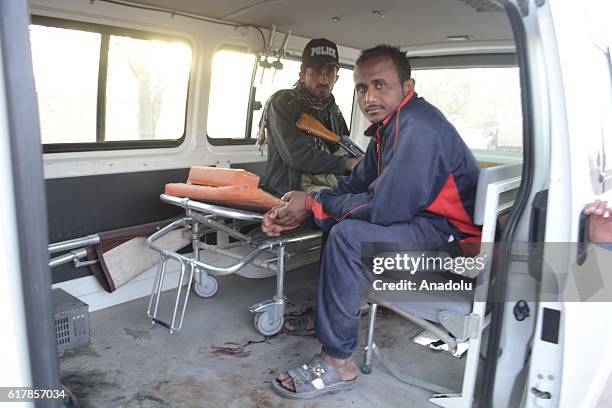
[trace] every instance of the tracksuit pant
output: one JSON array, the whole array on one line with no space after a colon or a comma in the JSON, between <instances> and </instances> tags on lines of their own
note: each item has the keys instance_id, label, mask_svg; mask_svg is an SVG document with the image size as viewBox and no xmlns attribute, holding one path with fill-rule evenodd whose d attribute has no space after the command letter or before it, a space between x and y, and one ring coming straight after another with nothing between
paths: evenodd
<instances>
[{"instance_id":1,"label":"tracksuit pant","mask_svg":"<svg viewBox=\"0 0 612 408\"><path fill-rule=\"evenodd\" d=\"M406 244L433 243L445 244L448 240L449 236L434 228L427 218L416 217L409 223L394 224L389 226L380 226L359 220L345 219L333 226L326 238L321 258L316 311L316 330L323 351L334 358L345 359L351 356L358 343L357 338L360 321L360 308L368 281L362 267L362 243L379 242L389 242Z\"/></svg>"}]
</instances>

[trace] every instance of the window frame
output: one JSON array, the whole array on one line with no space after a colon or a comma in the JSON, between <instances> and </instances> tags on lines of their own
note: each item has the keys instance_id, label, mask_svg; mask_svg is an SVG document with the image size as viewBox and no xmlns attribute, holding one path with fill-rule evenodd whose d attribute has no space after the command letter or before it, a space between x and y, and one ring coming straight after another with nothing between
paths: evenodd
<instances>
[{"instance_id":1,"label":"window frame","mask_svg":"<svg viewBox=\"0 0 612 408\"><path fill-rule=\"evenodd\" d=\"M256 87L254 86L258 65L259 59L262 55L254 53L255 61L252 68L251 83L247 108L247 114L245 124L244 138L213 138L209 136L207 127L205 132L208 143L213 146L227 146L240 145L242 146L255 145L258 139L251 137L251 132L254 110L251 109L255 100L255 93ZM221 51L231 51L249 53L246 47L228 44L224 44L215 51L215 55ZM351 112L351 117L347 123L350 130L355 108L355 92L353 88L353 102ZM301 62L301 57L290 54L286 54L281 58L298 62ZM344 63L340 63L340 68L354 70L354 65ZM263 109L266 101L264 101L261 109ZM209 104L210 102L210 94L209 96ZM211 78L212 80L212 71Z\"/></svg>"},{"instance_id":2,"label":"window frame","mask_svg":"<svg viewBox=\"0 0 612 408\"><path fill-rule=\"evenodd\" d=\"M98 33L101 37L96 104L96 142L66 143L52 143L42 144L43 153L61 153L76 152L122 150L169 148L179 147L185 141L186 135L190 85L193 66L193 44L188 38L177 36L127 28L45 16L32 14L30 25L36 25ZM185 111L182 135L176 139L154 140L104 141L106 113L106 86L107 80L109 44L111 35L128 37L142 40L163 41L180 41L189 47L192 52L192 60L189 68L185 104Z\"/></svg>"},{"instance_id":3,"label":"window frame","mask_svg":"<svg viewBox=\"0 0 612 408\"><path fill-rule=\"evenodd\" d=\"M518 62L516 53L484 53L482 54L471 54L432 56L427 57L409 56L412 71L448 69L493 68L520 68ZM518 163L523 161L525 147L523 144L521 152L488 150L484 149L470 148L473 154L483 160L502 163ZM417 94L418 92L418 82L417 84Z\"/></svg>"},{"instance_id":4,"label":"window frame","mask_svg":"<svg viewBox=\"0 0 612 408\"><path fill-rule=\"evenodd\" d=\"M255 145L256 139L251 137L249 130L252 124L253 114L253 109L251 109L255 96L255 88L253 85L257 70L258 60L259 54L253 53L255 59L251 71L251 79L249 95L247 103L247 113L244 131L244 137L240 138L218 138L210 137L208 130L208 115L209 107L207 113L206 128L205 132L207 141L211 146L232 146L236 145L241 146ZM228 44L224 44L216 49L213 58L221 51L233 51L248 54L248 49L247 47ZM210 93L209 91L208 100L208 106L210 106ZM212 84L212 71L211 69L210 83Z\"/></svg>"}]
</instances>

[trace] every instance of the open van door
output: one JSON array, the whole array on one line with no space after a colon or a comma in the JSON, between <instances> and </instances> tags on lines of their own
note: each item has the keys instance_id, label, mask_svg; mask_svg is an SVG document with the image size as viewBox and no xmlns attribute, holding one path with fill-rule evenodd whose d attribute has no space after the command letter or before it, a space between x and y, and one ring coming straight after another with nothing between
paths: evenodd
<instances>
[{"instance_id":1,"label":"open van door","mask_svg":"<svg viewBox=\"0 0 612 408\"><path fill-rule=\"evenodd\" d=\"M612 63L610 56L612 41L607 19L612 10L609 1L588 1L575 4L564 2L551 2L535 10L541 32L550 32L544 39L544 49L556 49L561 85L558 97L551 96L551 169L546 222L546 243L545 261L563 282L561 304L540 304L528 385L527 406L540 406L549 392L558 394L549 396L561 407L595 406L612 369L612 350L609 340L612 336L612 328L608 323L612 307L610 292L610 281L606 274L612 259L611 253L588 243L588 234L581 216L584 205L597 197L605 200L611 198L612 117ZM553 66L555 55L546 55L546 66ZM578 244L553 244L557 242ZM553 327L558 319L558 328Z\"/></svg>"},{"instance_id":2,"label":"open van door","mask_svg":"<svg viewBox=\"0 0 612 408\"><path fill-rule=\"evenodd\" d=\"M524 117L528 118L525 130L525 169L522 199L507 231L506 242L512 242L509 255L504 311L498 310L497 318L503 317L497 366L503 365L505 373L495 372L495 386L489 388L488 402L495 406L513 390L522 389L522 398L516 398L513 406L538 407L595 407L612 369L612 326L607 324L612 308L610 289L612 284L606 274L612 258L610 252L588 242L588 232L582 213L584 206L596 198L611 199L612 130L610 113L612 106L612 63L610 59L611 41L609 27L604 26L604 16L610 16L610 2L594 0L580 3L555 1L516 2L510 15L516 29L522 27L525 34L517 36L517 53L522 70ZM522 299L526 301L528 313L534 316L535 331L523 330L525 315L517 313L517 306ZM513 387L501 386L513 370L507 362L516 359L516 372L522 369L524 380L515 382ZM518 346L521 331L528 341ZM540 262L533 262L538 253L542 254ZM529 242L530 246L520 246L519 242ZM493 338L489 346L496 345Z\"/></svg>"}]
</instances>

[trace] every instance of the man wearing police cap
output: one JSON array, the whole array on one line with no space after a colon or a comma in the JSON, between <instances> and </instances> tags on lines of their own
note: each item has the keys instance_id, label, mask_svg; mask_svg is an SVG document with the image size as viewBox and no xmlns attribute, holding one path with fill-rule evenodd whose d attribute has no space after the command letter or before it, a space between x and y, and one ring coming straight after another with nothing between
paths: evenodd
<instances>
[{"instance_id":1,"label":"man wearing police cap","mask_svg":"<svg viewBox=\"0 0 612 408\"><path fill-rule=\"evenodd\" d=\"M292 89L280 90L270 97L264 109L258 134L258 144L268 144L268 154L266 172L262 180L261 187L273 194L280 196L291 190L318 191L327 187L334 187L337 183L335 178L351 170L362 157L352 158L335 154L338 148L320 139L316 139L297 128L296 123L300 115L305 112L319 120L326 128L339 135L348 135L348 128L331 92L338 78L339 58L336 44L326 39L312 39L303 50L299 79Z\"/></svg>"}]
</instances>

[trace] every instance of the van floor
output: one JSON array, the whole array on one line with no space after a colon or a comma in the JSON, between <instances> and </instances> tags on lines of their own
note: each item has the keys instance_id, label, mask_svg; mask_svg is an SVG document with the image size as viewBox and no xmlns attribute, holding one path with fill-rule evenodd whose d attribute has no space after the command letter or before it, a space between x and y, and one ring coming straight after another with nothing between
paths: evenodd
<instances>
[{"instance_id":1,"label":"van floor","mask_svg":"<svg viewBox=\"0 0 612 408\"><path fill-rule=\"evenodd\" d=\"M171 335L162 326L152 326L146 315L148 297L94 312L90 315L91 341L88 346L66 351L60 359L62 382L72 390L82 407L308 407L358 407L387 406L421 407L434 406L428 400L430 392L398 382L375 357L372 375L360 375L358 386L353 390L306 401L293 401L277 396L270 387L277 373L304 363L321 348L316 339L280 334L267 339L254 330L252 316L247 309L249 305L268 298L275 292L275 278L248 279L233 275L219 278L220 290L213 298L203 299L191 294L183 327L179 333ZM379 310L376 329L377 342L396 365L418 377L452 389L460 390L465 359L435 352L413 343L410 339L421 330L403 319L385 310ZM316 264L287 273L286 294L291 303L289 311L313 305L316 291ZM361 363L367 318L363 315L355 361ZM164 293L159 311L170 313L172 290Z\"/></svg>"}]
</instances>

